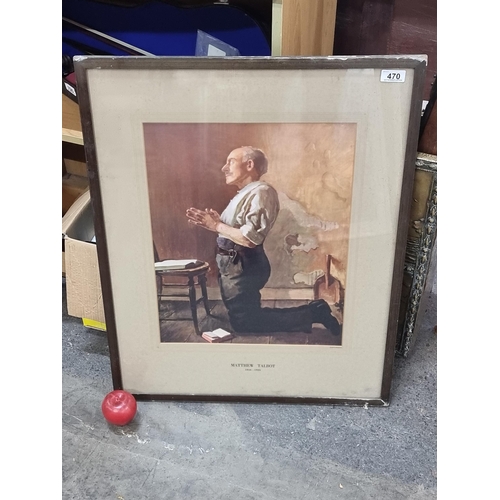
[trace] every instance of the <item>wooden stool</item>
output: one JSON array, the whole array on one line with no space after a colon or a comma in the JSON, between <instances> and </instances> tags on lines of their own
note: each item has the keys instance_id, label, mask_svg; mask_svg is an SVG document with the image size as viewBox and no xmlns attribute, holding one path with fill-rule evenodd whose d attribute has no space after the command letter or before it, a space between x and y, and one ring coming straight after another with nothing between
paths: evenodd
<instances>
[{"instance_id":1,"label":"wooden stool","mask_svg":"<svg viewBox=\"0 0 500 500\"><path fill-rule=\"evenodd\" d=\"M209 269L209 264L205 261L203 264L193 268L178 270L156 270L157 284L158 306L160 312L161 301L162 297L189 297L192 319L197 335L201 335L198 325L197 308L197 304L201 301L203 301L206 313L210 316L210 309L208 301L206 282L206 274ZM183 286L187 286L187 293L180 293L164 294L162 290L166 287L174 287L178 288ZM187 278L187 283L184 285L177 283L166 283L163 281L169 277L182 277ZM200 286L202 294L200 298L196 298L196 284ZM190 318L160 319L163 321L187 320ZM195 283L195 278L197 278L197 282Z\"/></svg>"}]
</instances>

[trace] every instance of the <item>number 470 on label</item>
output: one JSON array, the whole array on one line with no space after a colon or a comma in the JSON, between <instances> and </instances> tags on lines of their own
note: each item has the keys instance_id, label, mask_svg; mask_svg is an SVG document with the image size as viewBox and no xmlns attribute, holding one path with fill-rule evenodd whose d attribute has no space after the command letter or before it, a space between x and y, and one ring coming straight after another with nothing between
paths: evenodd
<instances>
[{"instance_id":1,"label":"number 470 on label","mask_svg":"<svg viewBox=\"0 0 500 500\"><path fill-rule=\"evenodd\" d=\"M381 76L380 81L383 82L390 82L390 83L394 82L401 83L405 81L406 74L406 70L381 70Z\"/></svg>"}]
</instances>

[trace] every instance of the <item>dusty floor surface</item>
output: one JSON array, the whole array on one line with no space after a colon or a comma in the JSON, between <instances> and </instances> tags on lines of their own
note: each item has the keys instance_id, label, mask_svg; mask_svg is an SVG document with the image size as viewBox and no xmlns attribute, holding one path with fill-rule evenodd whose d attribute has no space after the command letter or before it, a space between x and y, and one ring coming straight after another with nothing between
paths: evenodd
<instances>
[{"instance_id":1,"label":"dusty floor surface","mask_svg":"<svg viewBox=\"0 0 500 500\"><path fill-rule=\"evenodd\" d=\"M430 293L426 315L409 358L396 358L390 406L365 408L316 405L168 402L139 402L137 417L126 427L113 427L104 420L100 408L103 397L112 389L108 347L105 333L83 327L81 320L67 316L64 298L62 312L63 373L62 378L62 447L63 451L62 498L68 500L146 500L169 499L238 500L324 499L345 498L350 500L381 499L386 500L401 499L424 500L436 498L437 476L436 436L437 432L437 377L436 294Z\"/></svg>"}]
</instances>

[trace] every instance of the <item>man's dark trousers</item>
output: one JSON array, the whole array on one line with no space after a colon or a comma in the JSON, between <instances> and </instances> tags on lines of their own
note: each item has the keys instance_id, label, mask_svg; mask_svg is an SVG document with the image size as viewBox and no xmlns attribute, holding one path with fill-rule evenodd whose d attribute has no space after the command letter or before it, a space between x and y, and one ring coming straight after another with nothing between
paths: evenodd
<instances>
[{"instance_id":1,"label":"man's dark trousers","mask_svg":"<svg viewBox=\"0 0 500 500\"><path fill-rule=\"evenodd\" d=\"M271 270L269 262L262 245L252 248L245 248L231 255L217 254L216 258L219 269L219 284L223 302L228 311L231 326L237 333L246 332L262 333L281 332L311 332L312 326L311 310L308 305L286 308L261 308L261 296L260 291L265 285L269 279Z\"/></svg>"}]
</instances>

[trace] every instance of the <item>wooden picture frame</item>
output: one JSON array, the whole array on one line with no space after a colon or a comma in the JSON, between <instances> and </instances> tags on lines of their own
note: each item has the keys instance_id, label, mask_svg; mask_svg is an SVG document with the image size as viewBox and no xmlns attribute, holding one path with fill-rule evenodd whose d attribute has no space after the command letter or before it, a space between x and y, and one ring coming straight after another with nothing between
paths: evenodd
<instances>
[{"instance_id":1,"label":"wooden picture frame","mask_svg":"<svg viewBox=\"0 0 500 500\"><path fill-rule=\"evenodd\" d=\"M163 57L106 57L80 56L75 59L84 142L88 167L114 389L127 389L139 400L181 399L344 404L388 406L389 401L411 197L426 63L426 56L173 58ZM250 241L252 260L257 250L269 253L272 285L260 289L262 303L272 301L270 309L285 310L287 305L307 312L312 331L268 333L269 320L244 324L267 325L260 331L233 327L231 340L212 344L199 336L207 327L229 329L236 324L233 296L228 302L223 277L235 275L234 262L247 279L258 271L244 260L247 248L237 248L235 261L216 256L216 238L232 224ZM227 169L230 163L237 160L246 175L259 169L256 150L263 150L268 157L268 172L251 179L254 184L264 183L280 204L260 241L238 223L217 223L215 233L185 216L189 208L214 209L219 215L235 194L246 190ZM198 274L190 272L168 277L175 290L187 284L188 297L162 298L166 280L156 272L154 263L168 259L195 259L208 264ZM208 291L205 311L198 307L197 286ZM269 206L259 208L261 228L271 219ZM166 307L170 315L182 310L188 318L175 317L170 325L162 314ZM195 331L197 315L198 331L186 335L181 319Z\"/></svg>"}]
</instances>

